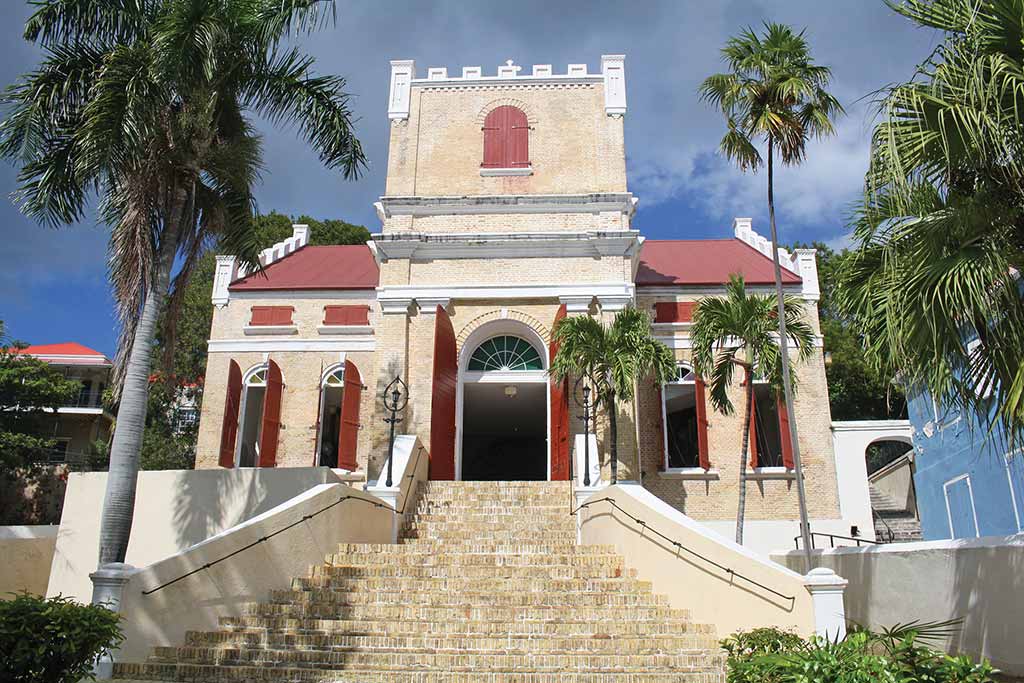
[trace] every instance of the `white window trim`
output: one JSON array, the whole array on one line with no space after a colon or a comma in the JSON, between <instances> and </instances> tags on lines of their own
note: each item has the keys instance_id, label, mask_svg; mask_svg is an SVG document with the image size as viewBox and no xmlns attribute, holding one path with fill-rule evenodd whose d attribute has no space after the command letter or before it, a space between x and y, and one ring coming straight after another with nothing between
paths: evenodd
<instances>
[{"instance_id":1,"label":"white window trim","mask_svg":"<svg viewBox=\"0 0 1024 683\"><path fill-rule=\"evenodd\" d=\"M673 468L669 466L668 437L668 430L665 388L670 385L681 386L693 386L695 400L696 402L696 380L683 381L678 379L680 374L679 370L686 367L691 373L695 372L691 364L684 363L676 363L677 372L674 380L666 383L662 386L661 397L661 410L663 445L663 469L662 474L673 473L681 475L694 475L701 472L706 476L678 476L670 478L688 478L707 479L706 474L712 471L711 469L705 471L702 467L690 468ZM714 479L718 478L716 472Z\"/></svg>"},{"instance_id":2,"label":"white window trim","mask_svg":"<svg viewBox=\"0 0 1024 683\"><path fill-rule=\"evenodd\" d=\"M750 468L748 463L746 474L746 478L750 480L792 480L796 478L795 470L787 468L783 466L765 467Z\"/></svg>"},{"instance_id":3,"label":"white window trim","mask_svg":"<svg viewBox=\"0 0 1024 683\"><path fill-rule=\"evenodd\" d=\"M375 329L370 325L321 325L317 328L319 335L373 335Z\"/></svg>"},{"instance_id":4,"label":"white window trim","mask_svg":"<svg viewBox=\"0 0 1024 683\"><path fill-rule=\"evenodd\" d=\"M965 473L946 481L943 485L944 497L946 505L948 525L951 539L955 539L950 505L948 495L948 490L950 486L962 480L966 480L974 525L975 527L975 538L980 537L979 529L973 493L973 488L969 473Z\"/></svg>"},{"instance_id":5,"label":"white window trim","mask_svg":"<svg viewBox=\"0 0 1024 683\"><path fill-rule=\"evenodd\" d=\"M339 389L344 393L344 373L346 361L343 357L339 363L332 364L324 369L320 382L318 417L318 423L316 426L315 461L318 466L323 466L320 461L322 450L322 439L324 431L323 427L325 414L326 392L327 388L335 389ZM334 386L328 387L327 380L340 371L342 374L342 386L338 387ZM339 429L339 439L340 437L340 427Z\"/></svg>"},{"instance_id":6,"label":"white window trim","mask_svg":"<svg viewBox=\"0 0 1024 683\"><path fill-rule=\"evenodd\" d=\"M490 168L480 167L480 177L493 177L516 176L528 176L533 174L532 164L526 167L504 168Z\"/></svg>"},{"instance_id":7,"label":"white window trim","mask_svg":"<svg viewBox=\"0 0 1024 683\"><path fill-rule=\"evenodd\" d=\"M1024 531L1014 488L1010 462L1013 457L1024 457L1021 448L1004 455L1004 467L1006 471L1008 485L1009 487L1011 502L1018 531Z\"/></svg>"},{"instance_id":8,"label":"white window trim","mask_svg":"<svg viewBox=\"0 0 1024 683\"><path fill-rule=\"evenodd\" d=\"M659 478L675 480L716 481L720 478L718 469L712 468L705 470L700 467L694 468L668 468L658 473Z\"/></svg>"},{"instance_id":9,"label":"white window trim","mask_svg":"<svg viewBox=\"0 0 1024 683\"><path fill-rule=\"evenodd\" d=\"M298 330L296 325L246 325L243 329L244 335L293 335L297 334Z\"/></svg>"}]
</instances>

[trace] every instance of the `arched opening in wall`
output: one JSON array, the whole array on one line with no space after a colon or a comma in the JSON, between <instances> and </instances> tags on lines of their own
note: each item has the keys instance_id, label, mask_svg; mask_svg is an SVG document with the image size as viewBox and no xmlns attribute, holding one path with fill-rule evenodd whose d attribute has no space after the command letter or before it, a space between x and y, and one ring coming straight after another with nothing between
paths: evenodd
<instances>
[{"instance_id":1,"label":"arched opening in wall","mask_svg":"<svg viewBox=\"0 0 1024 683\"><path fill-rule=\"evenodd\" d=\"M674 380L665 384L662 390L665 430L666 465L669 469L701 467L701 453L699 431L699 419L697 397L697 377L689 367L680 364L677 369L677 375Z\"/></svg>"},{"instance_id":2,"label":"arched opening in wall","mask_svg":"<svg viewBox=\"0 0 1024 683\"><path fill-rule=\"evenodd\" d=\"M906 441L897 439L881 439L873 442L866 447L865 455L868 475L871 476L912 450L912 445Z\"/></svg>"},{"instance_id":3,"label":"arched opening in wall","mask_svg":"<svg viewBox=\"0 0 1024 683\"><path fill-rule=\"evenodd\" d=\"M752 420L752 434L753 444L750 452L756 455L756 467L784 467L784 461L782 447L782 436L778 408L778 398L775 392L767 382L755 379L754 384L754 400Z\"/></svg>"},{"instance_id":4,"label":"arched opening in wall","mask_svg":"<svg viewBox=\"0 0 1024 683\"><path fill-rule=\"evenodd\" d=\"M244 380L240 412L241 416L236 461L238 467L255 467L259 462L260 439L262 434L264 401L266 396L267 382L267 365L251 369Z\"/></svg>"},{"instance_id":5,"label":"arched opening in wall","mask_svg":"<svg viewBox=\"0 0 1024 683\"><path fill-rule=\"evenodd\" d=\"M478 343L467 344L473 350L464 362L461 382L460 461L461 480L545 480L549 478L548 437L548 379L545 369L545 355L538 346L519 334L497 334L500 325L490 328L493 334Z\"/></svg>"},{"instance_id":6,"label":"arched opening in wall","mask_svg":"<svg viewBox=\"0 0 1024 683\"><path fill-rule=\"evenodd\" d=\"M338 456L341 433L341 416L344 391L344 366L340 366L324 375L321 386L320 425L317 465L334 468L338 467Z\"/></svg>"}]
</instances>

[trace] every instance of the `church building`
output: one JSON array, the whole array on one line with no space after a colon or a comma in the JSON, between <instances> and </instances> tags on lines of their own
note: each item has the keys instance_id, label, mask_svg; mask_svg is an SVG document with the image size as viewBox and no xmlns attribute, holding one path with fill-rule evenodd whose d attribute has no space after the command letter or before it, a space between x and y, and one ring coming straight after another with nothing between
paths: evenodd
<instances>
[{"instance_id":1,"label":"church building","mask_svg":"<svg viewBox=\"0 0 1024 683\"><path fill-rule=\"evenodd\" d=\"M744 411L724 415L714 410L690 364L692 315L697 299L722 293L731 274L742 274L752 291L773 292L771 247L747 218L735 218L732 239L648 240L633 220L639 199L629 190L624 132L627 105L624 55L603 55L596 74L585 64L523 66L509 62L487 76L480 67L418 71L413 61L392 61L387 115L391 123L386 184L375 206L381 225L368 244L353 246L309 246L309 227L296 224L292 237L262 252L263 272L245 273L231 255L218 257L196 467L201 468L331 467L377 481L387 460L390 426L382 395L398 377L408 398L396 433L415 435L428 450L431 480L583 480L584 411L573 383L557 383L548 376L554 326L565 316L593 316L606 323L627 306L649 312L654 335L675 351L679 375L664 387L643 379L631 404L620 407L618 479L638 482L670 506L729 534L735 521ZM792 416L756 378L746 510L749 538L767 548L793 544L799 511L787 421L797 422L811 517L817 528L850 535L840 505L817 306L819 291L814 249L781 252L785 289L804 300L819 351L794 367L799 387ZM591 450L592 485L610 481L607 418L599 414ZM736 383L733 403L742 407L742 388Z\"/></svg>"}]
</instances>

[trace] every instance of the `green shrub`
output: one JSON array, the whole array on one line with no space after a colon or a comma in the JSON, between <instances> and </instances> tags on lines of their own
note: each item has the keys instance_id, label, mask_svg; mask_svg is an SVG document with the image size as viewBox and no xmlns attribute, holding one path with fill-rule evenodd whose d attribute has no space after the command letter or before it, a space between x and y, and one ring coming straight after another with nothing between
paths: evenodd
<instances>
[{"instance_id":1,"label":"green shrub","mask_svg":"<svg viewBox=\"0 0 1024 683\"><path fill-rule=\"evenodd\" d=\"M766 628L734 634L720 643L727 653L728 683L900 683L912 681L916 683L991 683L995 671L988 662L975 663L965 656L953 657L923 645L922 641L944 637L949 634L953 621L944 623L900 625L877 633L863 629L855 629L839 642L816 637L806 641L792 633L772 628Z\"/></svg>"},{"instance_id":2,"label":"green shrub","mask_svg":"<svg viewBox=\"0 0 1024 683\"><path fill-rule=\"evenodd\" d=\"M92 665L102 652L119 644L122 640L118 615L100 606L84 605L64 597L44 598L24 593L6 601L0 600L0 680L12 683L75 683L81 679L93 680Z\"/></svg>"},{"instance_id":3,"label":"green shrub","mask_svg":"<svg viewBox=\"0 0 1024 683\"><path fill-rule=\"evenodd\" d=\"M805 641L793 632L768 627L745 631L740 631L720 642L727 655L728 683L775 683L780 680L775 674L774 670L760 662L760 658L767 655L795 652L806 645Z\"/></svg>"}]
</instances>

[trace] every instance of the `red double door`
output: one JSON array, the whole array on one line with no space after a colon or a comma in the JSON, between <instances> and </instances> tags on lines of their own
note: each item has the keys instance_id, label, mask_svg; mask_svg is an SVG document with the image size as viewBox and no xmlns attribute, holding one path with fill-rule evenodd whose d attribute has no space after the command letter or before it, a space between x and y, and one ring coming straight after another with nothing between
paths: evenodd
<instances>
[{"instance_id":1,"label":"red double door","mask_svg":"<svg viewBox=\"0 0 1024 683\"><path fill-rule=\"evenodd\" d=\"M455 480L456 400L458 385L458 356L456 338L450 316L441 305L436 312L432 382L430 458L429 479L434 480ZM549 440L551 455L551 480L569 480L569 422L568 393L566 383L550 380L551 416ZM555 323L567 314L563 304L556 315ZM557 352L557 345L552 341L549 350L551 359Z\"/></svg>"}]
</instances>

